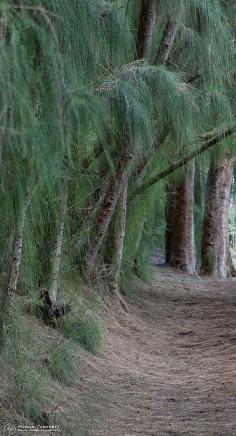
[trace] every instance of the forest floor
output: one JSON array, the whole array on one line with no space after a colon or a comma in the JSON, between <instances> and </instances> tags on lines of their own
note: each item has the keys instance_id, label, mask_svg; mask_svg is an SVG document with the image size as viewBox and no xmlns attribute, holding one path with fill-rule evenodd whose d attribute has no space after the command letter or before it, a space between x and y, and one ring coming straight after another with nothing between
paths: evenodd
<instances>
[{"instance_id":1,"label":"forest floor","mask_svg":"<svg viewBox=\"0 0 236 436\"><path fill-rule=\"evenodd\" d=\"M144 284L137 280L134 284L136 291L132 298L127 298L130 311L128 315L114 313L109 310L104 314L105 336L102 350L96 357L84 352L82 358L82 376L79 396L86 398L90 414L94 416L93 424L88 434L92 436L201 435L236 436L236 280L221 281L184 275L165 267L156 267L154 283L150 285ZM75 401L79 392L71 392L71 400Z\"/></svg>"}]
</instances>

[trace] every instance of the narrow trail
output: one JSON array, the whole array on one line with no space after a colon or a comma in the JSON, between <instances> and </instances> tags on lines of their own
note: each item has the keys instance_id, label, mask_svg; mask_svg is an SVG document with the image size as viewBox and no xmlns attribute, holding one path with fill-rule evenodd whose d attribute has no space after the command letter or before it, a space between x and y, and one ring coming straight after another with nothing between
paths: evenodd
<instances>
[{"instance_id":1,"label":"narrow trail","mask_svg":"<svg viewBox=\"0 0 236 436\"><path fill-rule=\"evenodd\" d=\"M236 280L223 281L206 279L178 274L169 268L159 267L156 272L155 284L148 285L138 282L134 285L139 291L134 298L128 300L131 313L125 317L106 314L105 325L107 332L102 352L94 357L85 353L83 357L82 384L82 391L90 396L90 408L98 416L90 436L175 435L236 435Z\"/></svg>"}]
</instances>

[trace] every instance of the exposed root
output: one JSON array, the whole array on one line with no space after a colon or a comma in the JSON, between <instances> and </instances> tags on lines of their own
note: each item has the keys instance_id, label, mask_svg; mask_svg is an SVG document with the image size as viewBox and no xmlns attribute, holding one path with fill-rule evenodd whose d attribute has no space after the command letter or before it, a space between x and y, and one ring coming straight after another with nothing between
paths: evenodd
<instances>
[{"instance_id":1,"label":"exposed root","mask_svg":"<svg viewBox=\"0 0 236 436\"><path fill-rule=\"evenodd\" d=\"M67 313L71 311L71 307L68 305L64 303L60 303L52 300L50 296L49 291L44 287L43 286L40 290L40 297L42 301L41 312L42 317L44 321L44 322L52 324L54 324L56 320L62 317Z\"/></svg>"}]
</instances>

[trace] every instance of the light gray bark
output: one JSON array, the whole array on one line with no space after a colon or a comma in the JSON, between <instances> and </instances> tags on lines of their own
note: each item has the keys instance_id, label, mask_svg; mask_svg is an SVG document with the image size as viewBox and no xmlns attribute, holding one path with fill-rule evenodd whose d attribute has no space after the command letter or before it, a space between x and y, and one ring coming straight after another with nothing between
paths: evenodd
<instances>
[{"instance_id":1,"label":"light gray bark","mask_svg":"<svg viewBox=\"0 0 236 436\"><path fill-rule=\"evenodd\" d=\"M17 290L17 286L19 277L22 258L23 245L24 231L26 218L26 214L27 210L30 200L29 194L27 194L25 198L20 207L19 215L15 233L14 243L13 250L13 256L8 285L7 292L8 297L10 298L14 296Z\"/></svg>"},{"instance_id":2,"label":"light gray bark","mask_svg":"<svg viewBox=\"0 0 236 436\"><path fill-rule=\"evenodd\" d=\"M58 281L59 277L61 260L62 248L63 244L64 232L65 222L67 210L68 196L67 190L67 186L65 186L62 192L61 202L61 206L59 216L57 234L55 246L52 259L52 270L51 277L50 294L52 301L56 302L57 300Z\"/></svg>"}]
</instances>

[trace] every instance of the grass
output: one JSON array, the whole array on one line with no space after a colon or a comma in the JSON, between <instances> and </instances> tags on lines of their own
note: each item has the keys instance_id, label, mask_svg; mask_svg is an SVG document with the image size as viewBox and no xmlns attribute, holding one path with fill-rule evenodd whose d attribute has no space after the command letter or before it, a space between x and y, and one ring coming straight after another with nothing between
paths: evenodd
<instances>
[{"instance_id":1,"label":"grass","mask_svg":"<svg viewBox=\"0 0 236 436\"><path fill-rule=\"evenodd\" d=\"M47 367L49 372L52 377L61 383L70 384L75 377L78 377L79 371L79 359L77 352L78 354L78 350L75 350L71 341L63 339L65 340L60 340L59 344L54 344L50 346L49 351L49 357L47 361Z\"/></svg>"},{"instance_id":2,"label":"grass","mask_svg":"<svg viewBox=\"0 0 236 436\"><path fill-rule=\"evenodd\" d=\"M102 326L100 318L95 314L91 312L83 313L80 310L80 313L73 315L68 315L61 323L61 329L65 337L79 343L83 348L92 353L95 354L99 351L102 343Z\"/></svg>"},{"instance_id":3,"label":"grass","mask_svg":"<svg viewBox=\"0 0 236 436\"><path fill-rule=\"evenodd\" d=\"M5 341L0 358L0 370L4 376L7 391L4 395L4 403L8 411L13 410L19 420L19 424L50 425L57 423L65 434L76 436L87 436L86 415L81 416L81 404L73 404L76 411L72 416L66 416L67 411L54 410L52 404L60 403L61 398L58 398L58 392L62 392L62 400L68 401L63 397L67 385L73 385L78 383L80 374L79 367L79 357L81 346L94 354L99 350L102 340L102 326L99 316L94 312L95 308L94 304L89 307L79 296L75 302L72 312L56 323L57 328L44 324L38 317L40 302L35 300L27 301L20 297L16 297L5 316Z\"/></svg>"}]
</instances>

